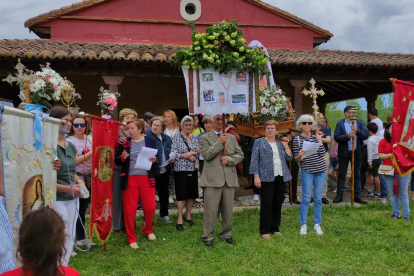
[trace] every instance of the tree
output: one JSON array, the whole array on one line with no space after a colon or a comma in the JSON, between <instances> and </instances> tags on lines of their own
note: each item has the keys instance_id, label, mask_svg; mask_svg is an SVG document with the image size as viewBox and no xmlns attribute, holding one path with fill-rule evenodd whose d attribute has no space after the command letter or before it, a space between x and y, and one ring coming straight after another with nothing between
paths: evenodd
<instances>
[{"instance_id":1,"label":"tree","mask_svg":"<svg viewBox=\"0 0 414 276\"><path fill-rule=\"evenodd\" d=\"M378 116L381 120L382 122L386 122L387 116L393 113L393 104L394 102L393 97L393 93L389 93L391 94L379 95L378 97L375 104L375 107L378 111ZM387 95L388 97L388 101L386 101Z\"/></svg>"},{"instance_id":2,"label":"tree","mask_svg":"<svg viewBox=\"0 0 414 276\"><path fill-rule=\"evenodd\" d=\"M340 103L341 102L337 102L335 103L331 103L327 104L325 111L325 116L327 119L330 127L334 130L338 121L344 118L343 112L342 110L338 110L338 106Z\"/></svg>"}]
</instances>

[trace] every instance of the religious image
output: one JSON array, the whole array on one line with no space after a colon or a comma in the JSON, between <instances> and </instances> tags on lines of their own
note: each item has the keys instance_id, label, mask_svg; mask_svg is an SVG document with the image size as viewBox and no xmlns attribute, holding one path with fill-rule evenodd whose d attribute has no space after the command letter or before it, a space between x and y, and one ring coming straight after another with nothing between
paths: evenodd
<instances>
[{"instance_id":1,"label":"religious image","mask_svg":"<svg viewBox=\"0 0 414 276\"><path fill-rule=\"evenodd\" d=\"M224 92L220 92L219 95L219 100L220 106L225 106L225 97Z\"/></svg>"},{"instance_id":2,"label":"religious image","mask_svg":"<svg viewBox=\"0 0 414 276\"><path fill-rule=\"evenodd\" d=\"M214 81L213 73L202 73L202 80L205 82Z\"/></svg>"},{"instance_id":3,"label":"religious image","mask_svg":"<svg viewBox=\"0 0 414 276\"><path fill-rule=\"evenodd\" d=\"M45 202L43 179L42 174L37 174L39 175L32 176L26 183L23 190L23 218L26 213L27 213L32 210L36 210L43 206Z\"/></svg>"},{"instance_id":4,"label":"religious image","mask_svg":"<svg viewBox=\"0 0 414 276\"><path fill-rule=\"evenodd\" d=\"M247 99L246 94L232 94L231 97L231 104L234 105L245 104L247 103Z\"/></svg>"},{"instance_id":5,"label":"religious image","mask_svg":"<svg viewBox=\"0 0 414 276\"><path fill-rule=\"evenodd\" d=\"M216 98L215 95L214 90L204 90L203 93L203 103L212 103L216 102Z\"/></svg>"},{"instance_id":6,"label":"religious image","mask_svg":"<svg viewBox=\"0 0 414 276\"><path fill-rule=\"evenodd\" d=\"M99 168L99 173L98 177L102 182L106 181L110 181L112 178L113 171L112 170L111 163L112 157L111 148L109 147L101 147L100 149Z\"/></svg>"},{"instance_id":7,"label":"religious image","mask_svg":"<svg viewBox=\"0 0 414 276\"><path fill-rule=\"evenodd\" d=\"M405 122L402 135L401 138L401 143L406 146L412 149L414 149L414 138L413 140L414 132L414 101L411 101L409 105Z\"/></svg>"},{"instance_id":8,"label":"religious image","mask_svg":"<svg viewBox=\"0 0 414 276\"><path fill-rule=\"evenodd\" d=\"M236 83L242 84L247 83L247 72L245 71L237 71L236 76Z\"/></svg>"}]
</instances>

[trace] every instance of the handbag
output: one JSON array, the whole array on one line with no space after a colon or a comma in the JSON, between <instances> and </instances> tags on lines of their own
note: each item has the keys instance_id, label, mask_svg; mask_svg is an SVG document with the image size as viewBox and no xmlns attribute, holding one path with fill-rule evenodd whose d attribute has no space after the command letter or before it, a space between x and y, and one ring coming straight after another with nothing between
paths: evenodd
<instances>
[{"instance_id":1,"label":"handbag","mask_svg":"<svg viewBox=\"0 0 414 276\"><path fill-rule=\"evenodd\" d=\"M191 152L191 150L188 143L187 142L187 141L183 135L181 133L180 135L184 142L189 152ZM199 160L196 156L196 159L194 163L195 163L195 169L198 170L199 168Z\"/></svg>"},{"instance_id":2,"label":"handbag","mask_svg":"<svg viewBox=\"0 0 414 276\"><path fill-rule=\"evenodd\" d=\"M394 176L395 173L394 168L393 166L385 165L380 165L378 173L381 174L383 174L389 176Z\"/></svg>"}]
</instances>

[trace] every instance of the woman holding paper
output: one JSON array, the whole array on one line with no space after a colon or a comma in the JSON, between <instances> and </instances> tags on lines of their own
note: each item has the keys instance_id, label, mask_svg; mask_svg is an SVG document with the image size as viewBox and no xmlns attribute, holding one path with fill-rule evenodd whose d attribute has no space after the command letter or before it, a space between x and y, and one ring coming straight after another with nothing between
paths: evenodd
<instances>
[{"instance_id":1,"label":"woman holding paper","mask_svg":"<svg viewBox=\"0 0 414 276\"><path fill-rule=\"evenodd\" d=\"M395 178L395 171L393 163L391 159L392 153L391 134L392 136L392 122L388 122L385 127L384 135L384 139L379 142L378 151L380 160L383 160L383 164L380 166L379 173L384 175L384 178L386 182L390 196L391 205L393 214L390 218L393 219L400 219L400 211L399 200L400 200L402 212L404 219L407 223L410 223L409 217L410 213L409 201L408 192L408 186L410 178L410 174L402 176L398 173ZM397 181L397 185L394 185L396 177Z\"/></svg>"},{"instance_id":2,"label":"woman holding paper","mask_svg":"<svg viewBox=\"0 0 414 276\"><path fill-rule=\"evenodd\" d=\"M138 155L147 148L157 149L156 141L151 137L142 135L146 128L143 120L134 119L127 123L127 128L130 135L123 144L118 145L115 155L115 161L116 165L122 166L121 180L121 184L123 200L123 207L125 224L127 235L127 241L132 249L138 249L137 238L135 232L135 219L138 202L138 198L141 197L142 206L145 216L145 225L142 232L148 235L148 241L155 241L156 237L153 233L153 229L152 224L155 213L155 178L158 164L155 156L147 159L153 163L149 170L140 168L143 164L137 163Z\"/></svg>"},{"instance_id":3,"label":"woman holding paper","mask_svg":"<svg viewBox=\"0 0 414 276\"><path fill-rule=\"evenodd\" d=\"M193 119L189 116L185 116L181 122L182 132L173 136L172 145L172 152L177 152L176 160L174 167L174 175L178 214L176 229L179 231L184 231L182 216L184 201L186 201L186 217L185 221L191 226L195 225L191 219L191 213L193 202L198 196L198 172L195 166L195 163L198 157L197 151L199 147L199 142L196 136L192 134Z\"/></svg>"},{"instance_id":4,"label":"woman holding paper","mask_svg":"<svg viewBox=\"0 0 414 276\"><path fill-rule=\"evenodd\" d=\"M293 138L293 151L295 159L301 167L302 200L300 206L300 225L301 223L300 235L307 235L307 215L312 192L312 186L314 186L314 229L317 235L323 235L321 227L320 228L322 209L322 196L326 174L326 167L324 159L325 151L322 140L323 133L318 130L314 136L311 131L316 129L317 126L312 115L306 114L300 116L296 123L296 127L303 130L302 134Z\"/></svg>"},{"instance_id":5,"label":"woman holding paper","mask_svg":"<svg viewBox=\"0 0 414 276\"><path fill-rule=\"evenodd\" d=\"M156 188L158 193L160 205L160 216L163 221L169 223L172 221L169 217L168 209L169 201L169 171L171 167L168 165L164 166L167 160L170 163L174 163L174 159L169 160L171 151L172 141L170 137L162 132L165 128L165 120L163 116L158 116L151 119L151 129L145 132L147 136L153 138L157 143L157 147L158 151L156 156L158 164L157 169L157 174L155 180Z\"/></svg>"},{"instance_id":6,"label":"woman holding paper","mask_svg":"<svg viewBox=\"0 0 414 276\"><path fill-rule=\"evenodd\" d=\"M254 185L261 190L260 215L260 225L259 229L263 239L269 239L271 233L277 236L282 236L279 229L281 221L281 212L286 185L285 183L292 179L287 163L294 159L288 144L288 138L284 138L280 141L275 138L278 132L278 122L274 120L270 120L265 125L265 131L266 137L255 140L252 152L250 167L250 174L254 174Z\"/></svg>"}]
</instances>

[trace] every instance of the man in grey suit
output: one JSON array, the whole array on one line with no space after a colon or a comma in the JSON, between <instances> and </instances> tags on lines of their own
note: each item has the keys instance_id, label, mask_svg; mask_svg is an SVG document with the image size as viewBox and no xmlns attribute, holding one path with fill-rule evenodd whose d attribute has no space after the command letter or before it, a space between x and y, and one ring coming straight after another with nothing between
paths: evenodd
<instances>
[{"instance_id":1,"label":"man in grey suit","mask_svg":"<svg viewBox=\"0 0 414 276\"><path fill-rule=\"evenodd\" d=\"M244 155L237 142L235 136L228 134L222 134L222 115L215 115L212 122L213 130L204 135L200 136L199 142L201 153L205 161L203 172L200 181L199 186L204 188L204 206L203 227L204 233L201 238L206 246L212 247L214 238L213 233L216 223L219 204L221 204L222 216L222 230L219 237L230 244L236 244L232 237L233 205L235 188L239 187L236 169L236 165L243 161ZM223 156L224 143L226 148L226 156Z\"/></svg>"}]
</instances>

